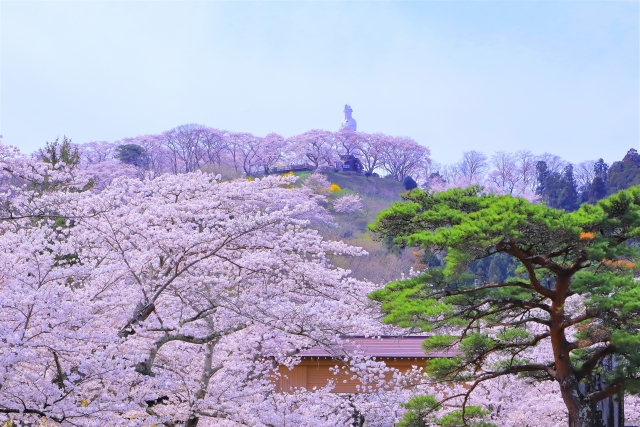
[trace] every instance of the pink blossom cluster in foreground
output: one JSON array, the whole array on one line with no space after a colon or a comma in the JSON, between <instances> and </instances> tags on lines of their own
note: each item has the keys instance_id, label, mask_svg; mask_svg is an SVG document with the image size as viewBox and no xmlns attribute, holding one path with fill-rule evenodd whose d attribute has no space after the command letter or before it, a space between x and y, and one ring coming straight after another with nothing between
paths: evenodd
<instances>
[{"instance_id":1,"label":"pink blossom cluster in foreground","mask_svg":"<svg viewBox=\"0 0 640 427\"><path fill-rule=\"evenodd\" d=\"M404 413L400 404L417 394L436 393L443 398L456 391L434 388L418 369L405 375L389 371L381 362L341 350L341 335L375 335L387 332L378 322L378 307L366 297L377 285L349 278L349 272L332 266L331 255L366 256L363 251L338 241L325 241L309 224L328 220L328 213L318 202L324 199L310 188L291 188L294 177L269 177L261 180L220 182L215 176L198 172L179 175L164 174L151 180L117 175L104 188L81 191L92 177L65 164L53 166L20 156L16 151L0 144L0 204L3 214L0 228L0 421L72 426L197 426L349 426L355 409L365 417L367 426L392 426ZM548 384L532 387L515 378L507 382L487 383L474 400L493 410L493 422L505 427L550 427L564 423L564 409L555 390ZM353 397L330 393L333 385L317 390L301 390L288 394L276 393L273 379L278 365L295 366L300 350L319 345L342 357L335 366L363 379L363 393ZM628 404L628 420L638 416L635 401Z\"/></svg>"}]
</instances>

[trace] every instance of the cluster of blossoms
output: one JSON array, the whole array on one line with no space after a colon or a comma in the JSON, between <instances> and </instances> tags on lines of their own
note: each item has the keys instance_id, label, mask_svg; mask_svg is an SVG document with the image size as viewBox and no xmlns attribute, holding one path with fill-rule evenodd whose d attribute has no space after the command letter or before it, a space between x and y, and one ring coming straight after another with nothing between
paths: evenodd
<instances>
[{"instance_id":1,"label":"cluster of blossoms","mask_svg":"<svg viewBox=\"0 0 640 427\"><path fill-rule=\"evenodd\" d=\"M203 168L227 167L239 174L254 175L272 171L276 168L292 164L307 164L314 168L329 167L333 168L343 155L356 155L361 161L365 172L372 173L376 171L390 175L397 180L401 180L406 176L419 174L429 162L429 149L406 137L394 137L382 134L370 134L348 130L333 132L313 130L289 138L273 133L263 137L247 133L225 131L195 124L186 124L162 133L128 138L116 142L96 141L80 145L83 165L99 164L117 158L146 170L149 175L158 175L165 172L188 173Z\"/></svg>"},{"instance_id":2,"label":"cluster of blossoms","mask_svg":"<svg viewBox=\"0 0 640 427\"><path fill-rule=\"evenodd\" d=\"M333 204L333 208L336 212L345 213L350 213L359 211L363 209L363 205L362 200L358 194L347 194L335 200Z\"/></svg>"},{"instance_id":3,"label":"cluster of blossoms","mask_svg":"<svg viewBox=\"0 0 640 427\"><path fill-rule=\"evenodd\" d=\"M378 334L375 305L365 298L375 285L350 278L347 271L331 266L328 255L362 256L365 252L340 242L326 241L308 225L311 220L328 220L327 213L318 202L322 197L307 188L292 188L293 177L271 177L259 180L222 182L207 174L162 175L150 181L118 176L105 189L77 190L84 176L55 174L52 167L10 153L2 158L11 192L5 193L1 236L0 317L0 412L4 418L33 423L45 419L62 424L101 425L219 425L223 422L247 425L320 425L338 425L354 411L346 398L331 393L331 384L321 390L282 395L275 392L273 377L279 365L295 365L299 351L312 346L338 347L341 336ZM42 186L44 181L61 183L59 187Z\"/></svg>"},{"instance_id":4,"label":"cluster of blossoms","mask_svg":"<svg viewBox=\"0 0 640 427\"><path fill-rule=\"evenodd\" d=\"M338 241L326 241L308 224L329 219L320 195L308 187L292 188L294 176L222 182L212 175L197 172L179 175L165 174L148 181L125 173L101 187L87 186L93 177L62 164L56 166L20 156L16 151L0 144L2 220L0 232L0 421L92 426L179 426L325 426L350 425L356 410L369 426L393 426L405 413L401 404L416 395L435 392L418 369L403 375L359 354L346 354L339 368L362 380L362 393L352 397L332 393L333 383L321 389L277 393L274 380L278 366L295 366L302 350L316 346L338 350L345 335L376 335L384 332L376 304L366 298L376 285L349 277L349 272L331 265L332 255L364 256L365 252ZM550 403L558 400L552 389L527 387L515 380L511 383L487 384L477 399L499 416L498 426L517 427L527 417L540 393L547 393ZM530 427L552 426L549 421L563 418L561 404L547 406L548 415ZM357 206L355 197L346 202Z\"/></svg>"}]
</instances>

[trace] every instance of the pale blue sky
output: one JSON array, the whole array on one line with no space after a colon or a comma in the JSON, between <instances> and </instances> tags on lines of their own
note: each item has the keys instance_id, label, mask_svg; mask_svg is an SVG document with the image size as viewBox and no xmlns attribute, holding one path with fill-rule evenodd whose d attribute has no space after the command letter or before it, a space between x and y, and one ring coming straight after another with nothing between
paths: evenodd
<instances>
[{"instance_id":1,"label":"pale blue sky","mask_svg":"<svg viewBox=\"0 0 640 427\"><path fill-rule=\"evenodd\" d=\"M5 141L29 153L62 133L76 141L107 140L163 131L184 123L199 123L223 129L252 132L261 136L273 131L289 136L315 128L338 130L345 102L352 105L359 130L408 136L431 148L435 161L455 162L463 151L473 149L486 151L526 149L552 152L574 162L601 157L609 161L620 159L630 147L639 147L639 7L637 1L510 1L337 2L89 1L0 1L1 47L0 129Z\"/></svg>"}]
</instances>

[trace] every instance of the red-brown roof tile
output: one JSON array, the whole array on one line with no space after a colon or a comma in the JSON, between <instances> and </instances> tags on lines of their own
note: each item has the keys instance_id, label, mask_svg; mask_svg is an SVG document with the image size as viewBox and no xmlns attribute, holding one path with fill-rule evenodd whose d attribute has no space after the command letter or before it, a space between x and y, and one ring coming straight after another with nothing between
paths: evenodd
<instances>
[{"instance_id":1,"label":"red-brown roof tile","mask_svg":"<svg viewBox=\"0 0 640 427\"><path fill-rule=\"evenodd\" d=\"M317 347L302 351L298 356L305 357L339 357L357 351L362 353L367 356L385 358L423 358L446 357L455 357L458 353L456 350L425 353L421 346L422 342L428 337L424 336L405 336L401 337L386 336L373 338L361 337L344 337L344 345L340 348L336 348L329 350Z\"/></svg>"}]
</instances>

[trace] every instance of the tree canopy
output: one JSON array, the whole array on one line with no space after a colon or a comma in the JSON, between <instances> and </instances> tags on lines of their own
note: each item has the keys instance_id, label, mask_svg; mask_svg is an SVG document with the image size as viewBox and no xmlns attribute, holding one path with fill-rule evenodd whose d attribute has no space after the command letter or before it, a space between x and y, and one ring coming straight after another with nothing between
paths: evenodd
<instances>
[{"instance_id":1,"label":"tree canopy","mask_svg":"<svg viewBox=\"0 0 640 427\"><path fill-rule=\"evenodd\" d=\"M149 161L145 149L139 145L133 144L118 145L116 152L116 156L121 162L144 168L148 167Z\"/></svg>"},{"instance_id":2,"label":"tree canopy","mask_svg":"<svg viewBox=\"0 0 640 427\"><path fill-rule=\"evenodd\" d=\"M614 162L607 172L607 186L610 192L616 192L634 185L640 184L640 156L636 150L632 148L627 153L621 161Z\"/></svg>"},{"instance_id":3,"label":"tree canopy","mask_svg":"<svg viewBox=\"0 0 640 427\"><path fill-rule=\"evenodd\" d=\"M370 296L381 303L385 322L433 333L422 346L428 351L456 348L461 352L453 359L436 359L426 367L430 375L446 383L467 382L471 385L464 393L466 399L481 382L502 376L515 375L528 377L532 381L556 381L569 414L571 427L591 427L593 422L592 406L595 402L624 392L636 394L640 391L640 283L636 281L638 252L636 239L640 231L640 187L632 187L591 205L584 204L575 212L566 212L510 196L485 195L478 186L437 193L415 190L380 214L370 228L381 238L392 238L397 245L419 247L444 253L444 266L428 269L421 275L389 284ZM473 264L480 260L506 256L518 264L505 279L474 273ZM600 373L606 378L607 386L600 390L585 391L579 384ZM612 356L616 362L614 370L603 370L603 362Z\"/></svg>"}]
</instances>

